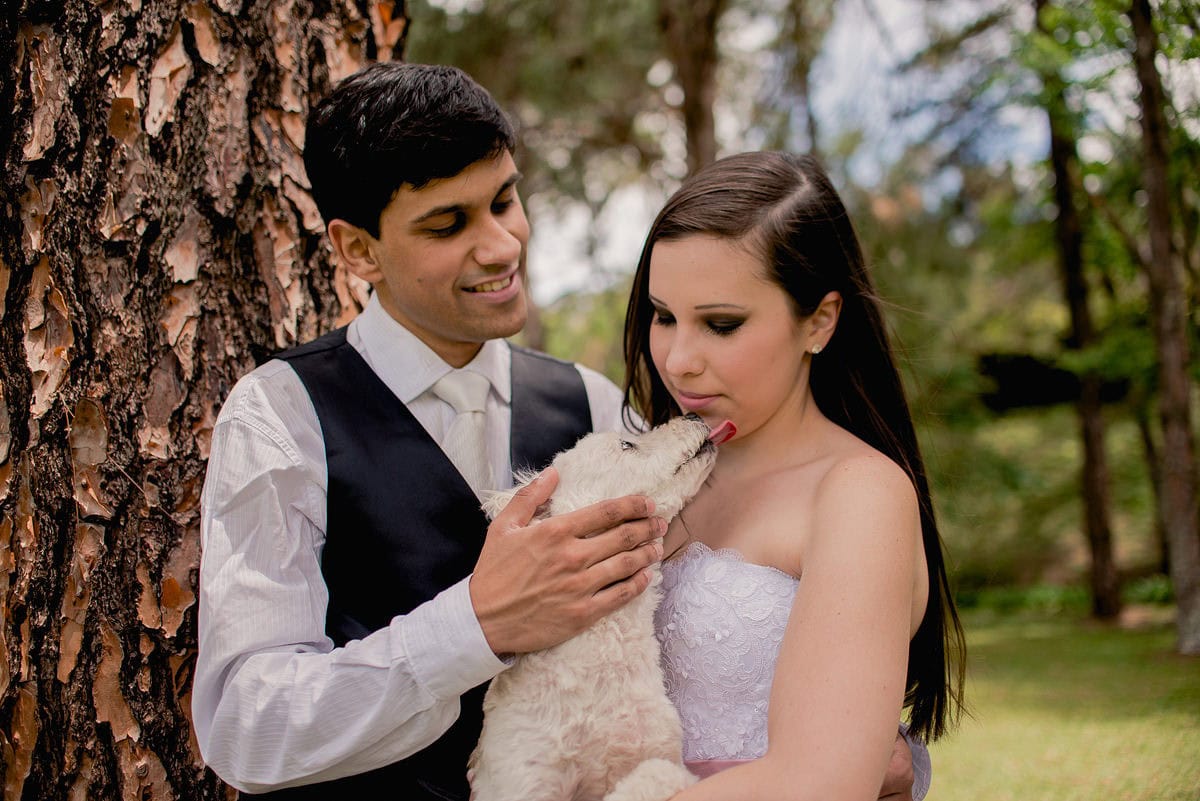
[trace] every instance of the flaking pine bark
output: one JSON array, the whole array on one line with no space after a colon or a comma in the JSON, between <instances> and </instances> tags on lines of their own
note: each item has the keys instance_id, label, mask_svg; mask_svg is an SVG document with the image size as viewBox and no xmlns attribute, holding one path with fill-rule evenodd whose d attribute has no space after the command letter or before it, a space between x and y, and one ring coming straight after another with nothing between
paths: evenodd
<instances>
[{"instance_id":1,"label":"flaking pine bark","mask_svg":"<svg viewBox=\"0 0 1200 801\"><path fill-rule=\"evenodd\" d=\"M306 110L333 82L370 61L394 58L402 48L407 23L403 1L207 0L112 0L102 3L25 0L0 20L0 154L0 476L0 775L4 799L216 799L237 795L202 766L190 726L190 678L194 661L199 502L209 437L221 403L235 380L271 352L349 320L365 301L365 288L331 267L300 158Z\"/></svg>"}]
</instances>

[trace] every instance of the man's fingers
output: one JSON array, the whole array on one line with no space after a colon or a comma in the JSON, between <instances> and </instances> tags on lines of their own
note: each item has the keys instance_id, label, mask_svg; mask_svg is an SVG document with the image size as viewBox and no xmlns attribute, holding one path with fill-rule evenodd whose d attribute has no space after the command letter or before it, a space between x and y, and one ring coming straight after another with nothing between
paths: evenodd
<instances>
[{"instance_id":1,"label":"man's fingers","mask_svg":"<svg viewBox=\"0 0 1200 801\"><path fill-rule=\"evenodd\" d=\"M493 524L503 531L526 526L530 523L540 506L548 501L558 483L558 472L550 466L517 492L505 507L496 517Z\"/></svg>"},{"instance_id":2,"label":"man's fingers","mask_svg":"<svg viewBox=\"0 0 1200 801\"><path fill-rule=\"evenodd\" d=\"M911 794L914 781L914 776L911 749L902 732L898 734L894 743L893 750L880 792L879 798L891 801L911 801Z\"/></svg>"},{"instance_id":3,"label":"man's fingers","mask_svg":"<svg viewBox=\"0 0 1200 801\"><path fill-rule=\"evenodd\" d=\"M622 607L646 590L649 586L652 579L651 570L647 567L639 570L631 576L607 586L594 594L592 601L592 619L597 620Z\"/></svg>"},{"instance_id":4,"label":"man's fingers","mask_svg":"<svg viewBox=\"0 0 1200 801\"><path fill-rule=\"evenodd\" d=\"M577 538L589 538L620 526L626 522L648 518L654 512L654 503L652 499L644 496L631 495L599 502L552 519L565 531L572 531Z\"/></svg>"},{"instance_id":5,"label":"man's fingers","mask_svg":"<svg viewBox=\"0 0 1200 801\"><path fill-rule=\"evenodd\" d=\"M613 585L636 576L640 572L661 560L663 552L661 540L655 539L630 550L623 550L611 555L591 566L588 572L590 583L597 588L596 592L597 596Z\"/></svg>"},{"instance_id":6,"label":"man's fingers","mask_svg":"<svg viewBox=\"0 0 1200 801\"><path fill-rule=\"evenodd\" d=\"M586 566L590 567L598 565L616 556L632 551L640 546L657 542L659 546L658 558L661 558L661 539L667 529L667 524L662 518L652 517L628 522L603 532L588 539L580 544L588 549L589 555L586 560ZM622 575L616 576L610 580L616 580L631 575L631 570Z\"/></svg>"}]
</instances>

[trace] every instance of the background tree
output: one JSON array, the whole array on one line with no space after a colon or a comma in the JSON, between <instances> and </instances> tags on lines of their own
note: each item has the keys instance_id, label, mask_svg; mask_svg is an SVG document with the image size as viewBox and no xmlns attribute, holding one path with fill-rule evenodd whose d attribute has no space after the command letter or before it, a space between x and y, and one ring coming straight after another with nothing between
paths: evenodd
<instances>
[{"instance_id":1,"label":"background tree","mask_svg":"<svg viewBox=\"0 0 1200 801\"><path fill-rule=\"evenodd\" d=\"M1163 525L1169 546L1171 575L1177 598L1177 629L1180 652L1200 655L1200 528L1197 516L1196 462L1190 410L1189 344L1179 256L1186 247L1186 237L1181 238L1181 249L1175 246L1171 208L1166 100L1156 62L1159 47L1150 0L1133 0L1128 11L1135 35L1133 53L1140 88L1141 122L1150 252L1145 267L1149 279L1150 315L1156 343L1161 424L1163 433L1161 487Z\"/></svg>"},{"instance_id":2,"label":"background tree","mask_svg":"<svg viewBox=\"0 0 1200 801\"><path fill-rule=\"evenodd\" d=\"M209 436L218 410L233 382L270 351L316 334L357 311L362 289L331 269L300 158L306 111L333 81L403 45L404 4L378 0L330 4L301 0L249 4L240 0L78 3L25 0L0 23L0 99L9 111L0 122L4 214L0 219L0 362L0 771L5 799L107 798L222 798L231 794L200 762L187 717L194 650L199 497Z\"/></svg>"},{"instance_id":3,"label":"background tree","mask_svg":"<svg viewBox=\"0 0 1200 801\"><path fill-rule=\"evenodd\" d=\"M1048 57L1040 61L1038 69L1043 88L1043 102L1049 123L1050 155L1055 209L1054 226L1061 282L1070 317L1070 333L1067 339L1067 348L1080 351L1095 345L1097 334L1091 310L1083 249L1084 238L1082 214L1077 198L1080 179L1075 130L1066 94L1065 82L1059 73L1053 36L1053 7L1044 0L1033 0L1039 37L1032 42ZM1087 369L1079 377L1080 394L1076 404L1083 452L1081 479L1086 537L1090 548L1090 579L1093 615L1101 619L1114 619L1120 611L1120 590L1114 555L1109 509L1109 477L1100 375Z\"/></svg>"},{"instance_id":4,"label":"background tree","mask_svg":"<svg viewBox=\"0 0 1200 801\"><path fill-rule=\"evenodd\" d=\"M717 93L717 69L719 57L717 43L718 26L727 6L727 0L659 0L659 23L667 54L674 66L677 79L683 91L682 114L686 132L688 172L692 173L716 159L717 147L713 107Z\"/></svg>"}]
</instances>

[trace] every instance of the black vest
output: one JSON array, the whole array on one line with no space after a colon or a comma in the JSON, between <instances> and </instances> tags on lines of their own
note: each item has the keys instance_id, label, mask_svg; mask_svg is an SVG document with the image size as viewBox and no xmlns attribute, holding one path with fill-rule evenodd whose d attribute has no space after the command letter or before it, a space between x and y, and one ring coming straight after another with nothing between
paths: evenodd
<instances>
[{"instance_id":1,"label":"black vest","mask_svg":"<svg viewBox=\"0 0 1200 801\"><path fill-rule=\"evenodd\" d=\"M325 443L328 477L326 541L322 555L322 572L330 593L325 630L338 647L387 626L394 616L406 613L469 575L477 559L488 524L474 493L427 432L346 341L345 329L340 329L278 356L295 368L314 404ZM443 736L422 751L384 768L335 781L277 791L260 797L338 801L467 799L466 761L480 733L484 684L463 695L458 720ZM591 429L590 409L582 380L574 365L522 348L512 347L512 467L540 469Z\"/></svg>"}]
</instances>

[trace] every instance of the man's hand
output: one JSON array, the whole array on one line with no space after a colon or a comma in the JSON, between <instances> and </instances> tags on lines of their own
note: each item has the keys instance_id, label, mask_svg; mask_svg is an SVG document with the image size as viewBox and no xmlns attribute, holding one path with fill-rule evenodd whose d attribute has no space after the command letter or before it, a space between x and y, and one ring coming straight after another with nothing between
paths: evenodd
<instances>
[{"instance_id":1,"label":"man's hand","mask_svg":"<svg viewBox=\"0 0 1200 801\"><path fill-rule=\"evenodd\" d=\"M491 524L469 586L472 603L488 644L496 654L521 653L543 649L562 642L645 591L652 579L648 567L661 559L666 522L653 516L653 500L636 495L605 501L557 517L531 522L538 507L548 500L558 482L557 472L549 468L515 496Z\"/></svg>"},{"instance_id":2,"label":"man's hand","mask_svg":"<svg viewBox=\"0 0 1200 801\"><path fill-rule=\"evenodd\" d=\"M890 801L912 801L912 791L915 778L914 773L911 749L903 734L898 734L894 746L892 754L880 793L880 799Z\"/></svg>"}]
</instances>

